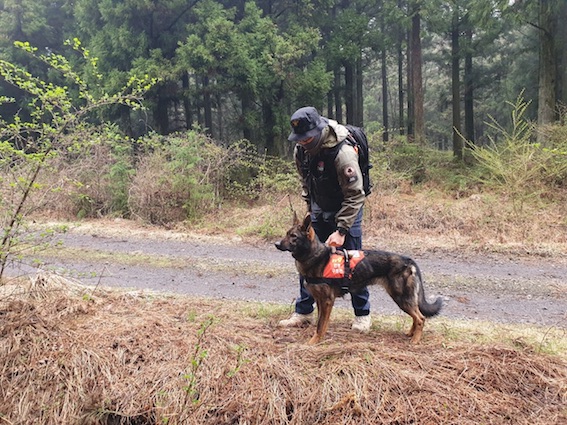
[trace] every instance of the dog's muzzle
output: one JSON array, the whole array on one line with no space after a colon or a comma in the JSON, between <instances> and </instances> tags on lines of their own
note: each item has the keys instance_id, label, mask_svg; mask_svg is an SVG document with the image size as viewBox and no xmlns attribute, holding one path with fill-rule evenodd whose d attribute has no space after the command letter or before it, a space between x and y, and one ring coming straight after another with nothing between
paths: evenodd
<instances>
[{"instance_id":1,"label":"dog's muzzle","mask_svg":"<svg viewBox=\"0 0 567 425\"><path fill-rule=\"evenodd\" d=\"M290 250L289 247L285 246L281 243L283 242L276 242L275 245L276 248L281 251L288 251Z\"/></svg>"}]
</instances>

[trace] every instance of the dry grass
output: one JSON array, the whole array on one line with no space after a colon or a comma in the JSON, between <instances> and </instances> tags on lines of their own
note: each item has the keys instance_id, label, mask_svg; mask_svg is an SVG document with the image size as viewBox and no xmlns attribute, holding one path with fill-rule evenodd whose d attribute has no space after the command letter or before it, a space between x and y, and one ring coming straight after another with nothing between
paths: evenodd
<instances>
[{"instance_id":1,"label":"dry grass","mask_svg":"<svg viewBox=\"0 0 567 425\"><path fill-rule=\"evenodd\" d=\"M500 252L523 255L564 255L567 250L567 216L564 210L556 204L526 205L522 211L515 210L507 199L491 194L477 194L464 198L454 199L443 193L422 191L414 192L410 190L406 193L386 193L371 197L367 200L365 220L365 233L373 238L416 249L429 250L471 252L476 251L487 252Z\"/></svg>"},{"instance_id":2,"label":"dry grass","mask_svg":"<svg viewBox=\"0 0 567 425\"><path fill-rule=\"evenodd\" d=\"M363 224L365 245L417 255L424 251L474 253L500 253L517 256L557 257L567 261L567 210L559 207L566 201L562 201L525 205L521 211L515 210L511 202L504 197L489 193L478 193L467 197L455 198L448 194L422 187L418 189L409 186L403 189L383 191L379 188L366 200ZM206 235L223 235L232 239L237 235L249 240L258 239L275 240L283 235L292 221L291 203L295 211L301 214L305 211L304 203L299 196L283 195L268 202L251 205L227 205L215 213L208 214L201 222L188 225L181 223L169 228L179 230L183 233L198 233ZM561 196L557 199L567 199L567 192Z\"/></svg>"},{"instance_id":3,"label":"dry grass","mask_svg":"<svg viewBox=\"0 0 567 425\"><path fill-rule=\"evenodd\" d=\"M400 330L409 324L380 319L370 334L358 337L349 331L350 321L337 310L327 342L311 347L305 344L313 329L278 329L275 324L289 309L261 304L97 290L96 292L55 276L41 275L26 286L3 285L0 304L0 424L415 424L558 424L567 422L567 352L544 354L530 341L514 345L485 336L472 343L467 330L449 323L430 321L420 346L411 346Z\"/></svg>"}]
</instances>

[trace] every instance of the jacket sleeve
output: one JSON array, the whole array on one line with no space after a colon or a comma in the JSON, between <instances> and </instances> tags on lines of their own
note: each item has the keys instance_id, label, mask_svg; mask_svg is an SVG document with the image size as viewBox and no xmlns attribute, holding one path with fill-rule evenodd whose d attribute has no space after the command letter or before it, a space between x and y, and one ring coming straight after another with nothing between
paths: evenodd
<instances>
[{"instance_id":1,"label":"jacket sleeve","mask_svg":"<svg viewBox=\"0 0 567 425\"><path fill-rule=\"evenodd\" d=\"M358 155L352 146L344 143L341 148L335 159L335 165L337 172L339 183L343 193L343 201L340 209L337 213L335 217L337 227L340 227L349 230L352 226L365 201L365 194L363 186L362 174L358 162Z\"/></svg>"}]
</instances>

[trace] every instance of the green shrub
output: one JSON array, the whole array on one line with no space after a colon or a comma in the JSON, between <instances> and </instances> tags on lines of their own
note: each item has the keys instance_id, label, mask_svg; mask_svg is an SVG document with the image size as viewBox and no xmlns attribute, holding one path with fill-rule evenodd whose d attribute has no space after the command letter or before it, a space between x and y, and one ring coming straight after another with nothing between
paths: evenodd
<instances>
[{"instance_id":1,"label":"green shrub","mask_svg":"<svg viewBox=\"0 0 567 425\"><path fill-rule=\"evenodd\" d=\"M409 142L406 138L397 137L392 140L384 144L384 148L382 153L382 157L386 162L389 170L409 180L415 184L423 182L426 178L427 164L428 159L431 155L432 149L422 146L418 144Z\"/></svg>"},{"instance_id":2,"label":"green shrub","mask_svg":"<svg viewBox=\"0 0 567 425\"><path fill-rule=\"evenodd\" d=\"M561 110L561 119L558 123L537 129L543 135L542 139L544 140L543 149L549 153L549 163L547 167L546 178L546 182L552 186L567 188L567 109Z\"/></svg>"},{"instance_id":3,"label":"green shrub","mask_svg":"<svg viewBox=\"0 0 567 425\"><path fill-rule=\"evenodd\" d=\"M478 163L482 171L478 178L485 185L509 197L513 202L515 211L521 211L527 201L536 201L552 188L549 183L562 182L567 174L567 152L564 141L559 142L560 147L554 146L553 139L548 139L545 144L533 142L536 129L535 125L524 118L525 112L529 104L519 97L512 106L512 112L511 129L506 129L494 121L491 126L495 133L490 136L490 145L482 147L471 146L471 153Z\"/></svg>"},{"instance_id":4,"label":"green shrub","mask_svg":"<svg viewBox=\"0 0 567 425\"><path fill-rule=\"evenodd\" d=\"M260 160L255 153L255 149L249 142L241 141L226 147L216 143L206 135L193 131L163 137L153 134L144 141L145 152L140 158L129 192L129 207L132 214L150 222L162 224L182 220L194 221L221 206L226 199L251 199L257 189L256 180L260 173Z\"/></svg>"},{"instance_id":5,"label":"green shrub","mask_svg":"<svg viewBox=\"0 0 567 425\"><path fill-rule=\"evenodd\" d=\"M263 199L268 201L272 200L274 196L280 196L292 193L296 193L300 191L300 182L298 174L292 161L276 157L256 157L254 160L249 162L249 167L253 168L255 172L251 179L239 183L242 193L247 195L249 199Z\"/></svg>"},{"instance_id":6,"label":"green shrub","mask_svg":"<svg viewBox=\"0 0 567 425\"><path fill-rule=\"evenodd\" d=\"M195 214L200 206L204 208L204 204L213 198L213 192L207 180L206 169L199 166L202 159L200 147L205 145L206 141L204 136L200 136L195 133L188 133L184 135L176 135L165 138L154 134L150 136L143 142L148 152L140 156L129 192L129 208L132 214L148 222L158 224L164 224L174 221L181 221Z\"/></svg>"},{"instance_id":7,"label":"green shrub","mask_svg":"<svg viewBox=\"0 0 567 425\"><path fill-rule=\"evenodd\" d=\"M60 215L82 218L89 217L112 216L129 217L128 194L131 178L134 173L134 158L133 154L136 141L123 136L113 125L96 128L84 128L66 136L69 140L68 144L72 145L76 140L83 140L83 145L80 150L63 150L50 165L51 169L41 175L41 179L43 183L52 187L60 187L63 193L58 196L50 196L44 209L56 212Z\"/></svg>"}]
</instances>

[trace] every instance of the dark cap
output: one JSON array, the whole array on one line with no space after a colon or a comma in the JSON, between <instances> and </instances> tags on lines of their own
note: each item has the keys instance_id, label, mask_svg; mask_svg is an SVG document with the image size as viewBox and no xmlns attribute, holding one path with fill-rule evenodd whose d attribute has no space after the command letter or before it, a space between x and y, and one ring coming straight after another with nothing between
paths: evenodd
<instances>
[{"instance_id":1,"label":"dark cap","mask_svg":"<svg viewBox=\"0 0 567 425\"><path fill-rule=\"evenodd\" d=\"M313 137L318 136L323 129L328 125L328 120L325 118L320 116L317 110L313 107L308 106L299 109L291 116L290 120L292 131L288 138L289 141L296 142Z\"/></svg>"}]
</instances>

